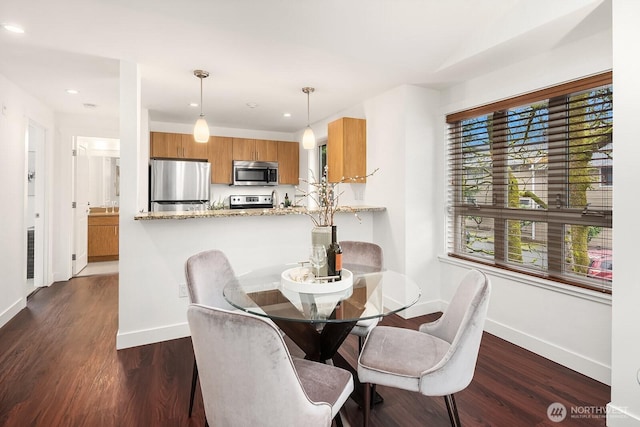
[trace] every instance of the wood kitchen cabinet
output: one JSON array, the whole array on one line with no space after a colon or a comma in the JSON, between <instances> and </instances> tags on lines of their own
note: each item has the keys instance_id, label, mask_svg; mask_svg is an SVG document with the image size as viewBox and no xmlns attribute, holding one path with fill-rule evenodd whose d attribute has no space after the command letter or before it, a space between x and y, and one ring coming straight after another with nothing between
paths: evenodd
<instances>
[{"instance_id":1,"label":"wood kitchen cabinet","mask_svg":"<svg viewBox=\"0 0 640 427\"><path fill-rule=\"evenodd\" d=\"M300 148L297 142L278 141L279 182L279 184L299 185L299 154Z\"/></svg>"},{"instance_id":2,"label":"wood kitchen cabinet","mask_svg":"<svg viewBox=\"0 0 640 427\"><path fill-rule=\"evenodd\" d=\"M344 117L328 124L327 153L328 177L328 182L339 182L345 177L362 177L357 182L366 182L366 120L353 118Z\"/></svg>"},{"instance_id":3,"label":"wood kitchen cabinet","mask_svg":"<svg viewBox=\"0 0 640 427\"><path fill-rule=\"evenodd\" d=\"M208 145L208 160L211 164L211 182L218 184L232 184L232 171L233 149L233 138L229 137L225 137L211 136Z\"/></svg>"},{"instance_id":4,"label":"wood kitchen cabinet","mask_svg":"<svg viewBox=\"0 0 640 427\"><path fill-rule=\"evenodd\" d=\"M89 215L88 220L88 262L115 260L119 259L119 214L98 214L96 215Z\"/></svg>"},{"instance_id":5,"label":"wood kitchen cabinet","mask_svg":"<svg viewBox=\"0 0 640 427\"><path fill-rule=\"evenodd\" d=\"M277 161L279 165L279 184L297 185L299 181L299 144L294 142L212 136L207 144L196 143L191 134L168 133L162 132L151 132L150 139L150 158L178 158L208 160L211 164L211 184L231 184L233 179L232 174L232 160L259 161Z\"/></svg>"},{"instance_id":6,"label":"wood kitchen cabinet","mask_svg":"<svg viewBox=\"0 0 640 427\"><path fill-rule=\"evenodd\" d=\"M208 143L198 143L193 139L193 135L189 134L170 133L160 132L151 132L150 141L150 157L155 158L170 158L206 160L208 157Z\"/></svg>"},{"instance_id":7,"label":"wood kitchen cabinet","mask_svg":"<svg viewBox=\"0 0 640 427\"><path fill-rule=\"evenodd\" d=\"M276 141L240 138L233 138L233 160L258 161L278 161L278 142Z\"/></svg>"}]
</instances>

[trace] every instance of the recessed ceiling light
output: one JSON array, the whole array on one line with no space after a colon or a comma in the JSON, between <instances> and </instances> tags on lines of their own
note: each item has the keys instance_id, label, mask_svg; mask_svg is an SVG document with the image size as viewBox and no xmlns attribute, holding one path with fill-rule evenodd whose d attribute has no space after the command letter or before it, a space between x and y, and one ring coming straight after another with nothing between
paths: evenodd
<instances>
[{"instance_id":1,"label":"recessed ceiling light","mask_svg":"<svg viewBox=\"0 0 640 427\"><path fill-rule=\"evenodd\" d=\"M253 109L259 106L258 105L258 104L254 102L250 102L246 103L247 107L249 107L249 108Z\"/></svg>"},{"instance_id":2,"label":"recessed ceiling light","mask_svg":"<svg viewBox=\"0 0 640 427\"><path fill-rule=\"evenodd\" d=\"M287 112L283 113L283 117L287 118L291 117L291 113L285 113Z\"/></svg>"},{"instance_id":3,"label":"recessed ceiling light","mask_svg":"<svg viewBox=\"0 0 640 427\"><path fill-rule=\"evenodd\" d=\"M67 88L66 93L74 95L79 93L78 90L74 89L68 89Z\"/></svg>"},{"instance_id":4,"label":"recessed ceiling light","mask_svg":"<svg viewBox=\"0 0 640 427\"><path fill-rule=\"evenodd\" d=\"M200 105L197 103L193 102L188 105L191 107L197 107Z\"/></svg>"},{"instance_id":5,"label":"recessed ceiling light","mask_svg":"<svg viewBox=\"0 0 640 427\"><path fill-rule=\"evenodd\" d=\"M7 31L15 33L22 34L25 32L23 28L17 25L13 24L2 24L2 27Z\"/></svg>"}]
</instances>

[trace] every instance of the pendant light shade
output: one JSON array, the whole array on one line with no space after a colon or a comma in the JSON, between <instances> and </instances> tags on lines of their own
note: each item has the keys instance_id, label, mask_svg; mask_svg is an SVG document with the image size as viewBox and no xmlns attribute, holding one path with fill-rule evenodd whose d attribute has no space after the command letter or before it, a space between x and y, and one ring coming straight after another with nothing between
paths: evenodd
<instances>
[{"instance_id":1,"label":"pendant light shade","mask_svg":"<svg viewBox=\"0 0 640 427\"><path fill-rule=\"evenodd\" d=\"M200 116L200 117L195 124L193 133L195 141L201 143L208 143L210 135L209 128L204 116Z\"/></svg>"},{"instance_id":2,"label":"pendant light shade","mask_svg":"<svg viewBox=\"0 0 640 427\"><path fill-rule=\"evenodd\" d=\"M203 79L209 76L209 74L207 71L199 70L194 70L194 75L200 79L200 102L201 112L199 117L195 124L193 133L195 141L199 143L208 143L210 134L208 125L204 117L202 103L203 99L202 84Z\"/></svg>"},{"instance_id":3,"label":"pendant light shade","mask_svg":"<svg viewBox=\"0 0 640 427\"><path fill-rule=\"evenodd\" d=\"M305 87L301 90L307 94L307 101L308 99L307 108L308 115L307 126L303 135L302 142L303 148L308 150L316 148L316 141L315 136L311 127L309 123L309 97L310 93L314 92L315 89L311 87Z\"/></svg>"},{"instance_id":4,"label":"pendant light shade","mask_svg":"<svg viewBox=\"0 0 640 427\"><path fill-rule=\"evenodd\" d=\"M304 132L302 140L302 144L304 149L313 149L316 145L316 143L315 136L311 127L309 126L308 125Z\"/></svg>"}]
</instances>

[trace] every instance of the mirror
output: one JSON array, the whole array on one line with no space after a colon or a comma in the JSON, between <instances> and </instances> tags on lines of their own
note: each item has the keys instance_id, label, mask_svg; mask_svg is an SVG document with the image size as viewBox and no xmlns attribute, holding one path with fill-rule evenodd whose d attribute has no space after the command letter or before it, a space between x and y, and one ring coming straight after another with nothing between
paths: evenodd
<instances>
[{"instance_id":1,"label":"mirror","mask_svg":"<svg viewBox=\"0 0 640 427\"><path fill-rule=\"evenodd\" d=\"M119 206L120 184L120 142L118 139L106 138L84 137L77 137L78 144L86 148L89 162L88 163L89 203L90 207L96 207Z\"/></svg>"}]
</instances>

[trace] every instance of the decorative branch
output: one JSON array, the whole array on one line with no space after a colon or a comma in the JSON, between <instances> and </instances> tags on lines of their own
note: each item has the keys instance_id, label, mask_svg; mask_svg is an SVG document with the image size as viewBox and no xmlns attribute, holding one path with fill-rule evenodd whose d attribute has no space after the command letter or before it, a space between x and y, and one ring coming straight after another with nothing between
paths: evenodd
<instances>
[{"instance_id":1,"label":"decorative branch","mask_svg":"<svg viewBox=\"0 0 640 427\"><path fill-rule=\"evenodd\" d=\"M375 174L379 169L378 167L372 172L363 177L358 176L352 177L342 177L340 181L336 182L328 182L327 178L328 170L328 166L324 166L324 175L318 181L312 171L313 183L300 178L300 181L308 184L309 190L305 191L296 186L296 189L301 195L300 199L307 199L318 205L318 211L307 210L305 214L310 217L315 226L329 226L334 225L334 215L339 209L339 200L343 192L339 190L339 185L343 183L357 183ZM360 219L356 213L356 218Z\"/></svg>"}]
</instances>

